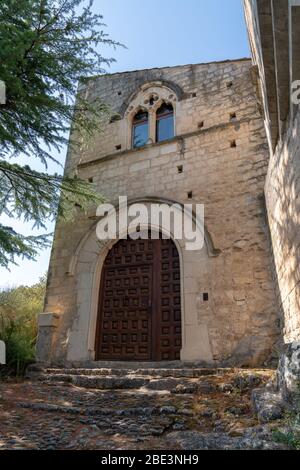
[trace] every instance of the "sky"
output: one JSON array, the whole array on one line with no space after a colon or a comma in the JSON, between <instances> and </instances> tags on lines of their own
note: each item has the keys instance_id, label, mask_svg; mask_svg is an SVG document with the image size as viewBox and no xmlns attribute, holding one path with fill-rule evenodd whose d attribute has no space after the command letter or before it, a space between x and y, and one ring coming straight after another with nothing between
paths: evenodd
<instances>
[{"instance_id":1,"label":"sky","mask_svg":"<svg viewBox=\"0 0 300 470\"><path fill-rule=\"evenodd\" d=\"M108 26L104 29L111 38L125 45L127 48L106 48L102 49L104 57L112 57L117 60L106 70L111 73L157 67L161 67L240 58L250 56L248 41L241 0L94 0L94 12L103 14L103 22ZM50 249L42 251L36 262L18 259L18 266L11 265L9 271L0 267L0 288L35 284L47 270L50 254ZM31 226L20 221L13 221L5 217L0 217L1 223L11 226L26 235L38 233ZM63 164L65 156L66 149L62 149L61 155L54 154ZM47 227L47 233L54 231L54 223L49 223ZM54 171L59 171L59 168L50 168Z\"/></svg>"}]
</instances>

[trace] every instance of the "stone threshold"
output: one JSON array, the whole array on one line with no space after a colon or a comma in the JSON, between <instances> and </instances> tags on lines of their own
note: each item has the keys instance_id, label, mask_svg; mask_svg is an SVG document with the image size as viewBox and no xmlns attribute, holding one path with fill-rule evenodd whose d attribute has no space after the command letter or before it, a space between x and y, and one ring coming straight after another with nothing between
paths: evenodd
<instances>
[{"instance_id":1,"label":"stone threshold","mask_svg":"<svg viewBox=\"0 0 300 470\"><path fill-rule=\"evenodd\" d=\"M194 369L215 370L218 368L213 364L209 364L201 362L171 361L152 362L126 361L93 361L66 361L60 364L53 361L52 363L35 363L29 366L30 370L50 368L71 369L125 369L129 370L146 369L186 369ZM220 367L219 369L228 370L229 372L233 368L227 367Z\"/></svg>"}]
</instances>

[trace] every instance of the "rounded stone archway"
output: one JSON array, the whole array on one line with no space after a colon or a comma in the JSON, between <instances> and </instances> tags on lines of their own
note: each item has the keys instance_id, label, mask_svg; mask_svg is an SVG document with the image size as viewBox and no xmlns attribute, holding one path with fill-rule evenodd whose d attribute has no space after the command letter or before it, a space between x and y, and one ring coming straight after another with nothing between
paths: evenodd
<instances>
[{"instance_id":1,"label":"rounded stone archway","mask_svg":"<svg viewBox=\"0 0 300 470\"><path fill-rule=\"evenodd\" d=\"M97 327L100 282L106 257L118 240L110 240L105 242L97 240L96 223L79 243L77 250L70 264L70 275L74 275L76 279L77 307L74 317L73 324L68 339L67 360L77 362L96 359L95 342ZM205 231L205 244L201 251L187 251L185 247L188 241L184 239L180 240L174 239L174 233L164 233L171 239L177 249L180 263L181 332L182 344L180 359L186 361L201 361L207 363L213 363L212 354L207 325L199 316L199 303L202 296L199 285L206 275L208 268L209 258L219 254L214 248L209 234ZM174 201L166 201L155 197L151 198L140 199L136 202L143 202L150 205L152 201L172 205ZM141 226L141 231L146 230L161 231L157 226ZM124 234L120 233L118 238L122 239Z\"/></svg>"}]
</instances>

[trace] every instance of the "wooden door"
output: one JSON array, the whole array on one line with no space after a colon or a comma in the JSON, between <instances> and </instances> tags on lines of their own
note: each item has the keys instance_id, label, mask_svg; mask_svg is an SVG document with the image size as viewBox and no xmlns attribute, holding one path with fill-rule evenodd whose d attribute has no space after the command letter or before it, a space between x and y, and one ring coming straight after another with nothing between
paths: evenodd
<instances>
[{"instance_id":1,"label":"wooden door","mask_svg":"<svg viewBox=\"0 0 300 470\"><path fill-rule=\"evenodd\" d=\"M99 299L99 308L96 341L96 360L148 361L175 360L180 358L181 340L180 264L178 252L172 240L133 240L129 238L120 241L112 248L108 254L103 267Z\"/></svg>"}]
</instances>

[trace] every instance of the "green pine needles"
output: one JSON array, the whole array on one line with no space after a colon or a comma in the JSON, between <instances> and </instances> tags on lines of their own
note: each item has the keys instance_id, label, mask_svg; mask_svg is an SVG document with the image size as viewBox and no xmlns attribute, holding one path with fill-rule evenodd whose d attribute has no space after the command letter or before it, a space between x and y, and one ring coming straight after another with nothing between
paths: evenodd
<instances>
[{"instance_id":1,"label":"green pine needles","mask_svg":"<svg viewBox=\"0 0 300 470\"><path fill-rule=\"evenodd\" d=\"M101 16L92 12L93 1L81 0L2 0L0 11L0 79L6 83L6 103L0 106L0 213L10 217L32 222L35 227L43 229L48 220L58 217L71 218L74 206L84 208L101 199L90 183L82 181L74 175L63 176L48 173L48 163L53 159L52 150L59 151L67 142L72 122L72 140L69 145L80 146L86 138L99 129L101 121L110 111L106 105L99 100L86 97L84 93L77 93L75 106L75 98L79 80L84 81L87 77L104 72L103 66L107 66L114 60L105 58L100 53L101 45L119 46L105 34ZM34 260L39 249L49 245L48 235L26 237L10 228L0 224L0 265L8 267L19 255ZM45 172L34 171L36 158L45 165ZM23 166L24 157L28 160Z\"/></svg>"}]
</instances>

